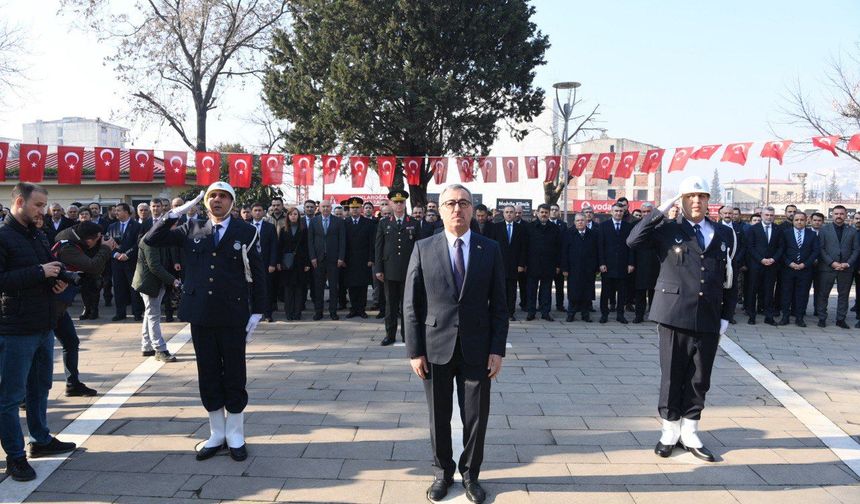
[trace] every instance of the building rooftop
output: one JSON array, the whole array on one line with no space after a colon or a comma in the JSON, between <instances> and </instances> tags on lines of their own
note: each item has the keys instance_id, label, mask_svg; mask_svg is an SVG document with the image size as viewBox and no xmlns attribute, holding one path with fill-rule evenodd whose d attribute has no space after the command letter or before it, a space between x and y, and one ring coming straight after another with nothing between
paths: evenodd
<instances>
[{"instance_id":1,"label":"building rooftop","mask_svg":"<svg viewBox=\"0 0 860 504\"><path fill-rule=\"evenodd\" d=\"M767 179L763 178L754 178L750 179L745 179L729 181L721 182L724 184L767 184ZM773 177L770 181L771 184L794 184L801 185L801 182L793 180L781 179L773 179Z\"/></svg>"}]
</instances>

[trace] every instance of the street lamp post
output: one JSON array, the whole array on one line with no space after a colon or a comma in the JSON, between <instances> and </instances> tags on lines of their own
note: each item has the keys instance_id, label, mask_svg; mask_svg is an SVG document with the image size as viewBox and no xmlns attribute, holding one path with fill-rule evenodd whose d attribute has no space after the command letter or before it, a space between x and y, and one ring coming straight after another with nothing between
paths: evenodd
<instances>
[{"instance_id":1,"label":"street lamp post","mask_svg":"<svg viewBox=\"0 0 860 504\"><path fill-rule=\"evenodd\" d=\"M569 172L568 153L568 130L569 122L576 99L576 89L581 86L581 83L572 81L553 83L556 96L556 105L564 121L562 140L562 164L564 168L561 175L564 177L563 192L563 220L567 226L568 208L568 199L567 195L568 191ZM568 90L566 103L562 105L560 101L559 94L559 90Z\"/></svg>"}]
</instances>

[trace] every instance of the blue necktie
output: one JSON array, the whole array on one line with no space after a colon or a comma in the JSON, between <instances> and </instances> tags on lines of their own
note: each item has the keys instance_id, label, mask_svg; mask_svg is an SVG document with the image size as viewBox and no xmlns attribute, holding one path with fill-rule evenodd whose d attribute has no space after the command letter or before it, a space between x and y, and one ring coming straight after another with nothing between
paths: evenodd
<instances>
[{"instance_id":1,"label":"blue necktie","mask_svg":"<svg viewBox=\"0 0 860 504\"><path fill-rule=\"evenodd\" d=\"M463 242L459 237L454 244L455 249L454 272L455 282L458 295L462 290L465 274L465 269L463 252L462 248Z\"/></svg>"},{"instance_id":2,"label":"blue necktie","mask_svg":"<svg viewBox=\"0 0 860 504\"><path fill-rule=\"evenodd\" d=\"M510 244L512 240L512 225L513 224L509 223L507 225L507 235L508 243Z\"/></svg>"},{"instance_id":3,"label":"blue necktie","mask_svg":"<svg viewBox=\"0 0 860 504\"><path fill-rule=\"evenodd\" d=\"M701 250L705 251L705 240L703 235L701 231L701 226L697 223L694 227L695 232L698 244Z\"/></svg>"},{"instance_id":4,"label":"blue necktie","mask_svg":"<svg viewBox=\"0 0 860 504\"><path fill-rule=\"evenodd\" d=\"M214 227L214 242L216 246L217 246L220 240L220 230L222 227L222 225L217 223Z\"/></svg>"}]
</instances>

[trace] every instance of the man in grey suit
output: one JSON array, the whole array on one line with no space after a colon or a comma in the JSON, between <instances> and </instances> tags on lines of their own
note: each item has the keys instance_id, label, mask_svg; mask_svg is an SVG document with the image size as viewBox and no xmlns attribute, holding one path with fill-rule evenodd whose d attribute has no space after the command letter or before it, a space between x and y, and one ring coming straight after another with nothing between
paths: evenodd
<instances>
[{"instance_id":1,"label":"man in grey suit","mask_svg":"<svg viewBox=\"0 0 860 504\"><path fill-rule=\"evenodd\" d=\"M434 455L434 481L427 491L429 500L438 501L445 497L459 464L467 499L480 504L487 497L478 482L490 405L490 380L499 374L505 352L508 324L505 290L505 270L499 246L495 241L471 231L472 195L464 186L451 185L440 194L440 207L445 231L415 243L407 271L404 298L406 346L412 369L423 381L431 418L431 442ZM452 398L456 380L458 399L464 430L464 450L457 466L453 459L451 433Z\"/></svg>"},{"instance_id":2,"label":"man in grey suit","mask_svg":"<svg viewBox=\"0 0 860 504\"><path fill-rule=\"evenodd\" d=\"M345 267L345 258L346 242L345 225L343 219L331 215L331 202L324 201L320 203L320 214L311 219L308 235L309 256L313 270L315 315L312 320L321 320L323 311L326 280L329 287L329 312L332 320L338 320L337 310L338 306L338 276L339 268Z\"/></svg>"},{"instance_id":3,"label":"man in grey suit","mask_svg":"<svg viewBox=\"0 0 860 504\"><path fill-rule=\"evenodd\" d=\"M847 212L846 208L840 204L832 209L833 221L823 226L819 233L821 252L818 264L820 275L819 281L820 291L816 292L815 304L819 319L818 327L826 327L827 307L830 293L835 282L837 285L837 303L836 326L846 329L850 328L845 321L848 311L848 300L853 277L853 271L860 254L860 237L854 227L846 224Z\"/></svg>"}]
</instances>

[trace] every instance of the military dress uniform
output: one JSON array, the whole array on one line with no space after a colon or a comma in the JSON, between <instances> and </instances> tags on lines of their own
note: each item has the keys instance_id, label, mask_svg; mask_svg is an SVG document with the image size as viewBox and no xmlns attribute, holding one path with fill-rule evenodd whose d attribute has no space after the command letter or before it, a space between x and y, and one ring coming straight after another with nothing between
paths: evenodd
<instances>
[{"instance_id":1,"label":"military dress uniform","mask_svg":"<svg viewBox=\"0 0 860 504\"><path fill-rule=\"evenodd\" d=\"M405 214L399 219L393 215L387 219L382 219L378 222L375 243L375 254L374 273L384 273L384 290L387 303L385 317L386 338L381 342L385 345L393 343L396 339L398 319L401 323L401 338L405 339L402 322L403 318L402 310L404 289L407 269L415 241L419 239L418 229L416 220ZM395 190L389 193L389 201L405 201L408 197L408 192Z\"/></svg>"}]
</instances>

